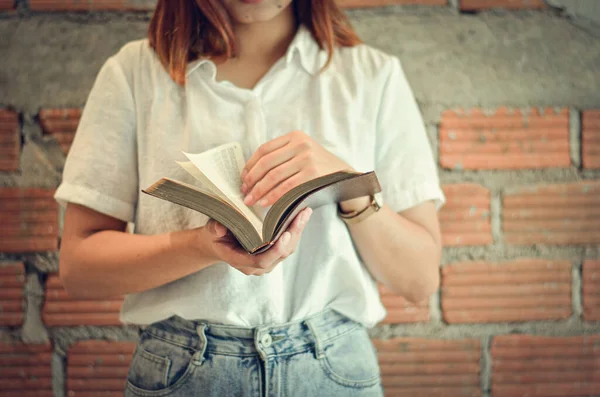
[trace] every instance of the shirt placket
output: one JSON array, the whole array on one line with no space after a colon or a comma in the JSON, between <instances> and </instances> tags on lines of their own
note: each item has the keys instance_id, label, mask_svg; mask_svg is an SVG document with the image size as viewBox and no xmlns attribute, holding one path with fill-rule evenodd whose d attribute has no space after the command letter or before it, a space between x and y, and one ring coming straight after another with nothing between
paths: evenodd
<instances>
[{"instance_id":1,"label":"shirt placket","mask_svg":"<svg viewBox=\"0 0 600 397\"><path fill-rule=\"evenodd\" d=\"M261 144L267 141L266 121L262 106L262 102L259 96L252 94L245 103L245 111L246 135L246 145L244 145L248 153L244 153L247 160L256 151Z\"/></svg>"}]
</instances>

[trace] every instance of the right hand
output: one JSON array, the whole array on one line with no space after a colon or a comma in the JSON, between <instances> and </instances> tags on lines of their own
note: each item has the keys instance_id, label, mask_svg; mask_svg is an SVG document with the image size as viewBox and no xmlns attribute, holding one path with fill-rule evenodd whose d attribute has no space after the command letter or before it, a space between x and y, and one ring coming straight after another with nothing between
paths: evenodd
<instances>
[{"instance_id":1,"label":"right hand","mask_svg":"<svg viewBox=\"0 0 600 397\"><path fill-rule=\"evenodd\" d=\"M298 214L285 232L278 238L273 247L261 254L253 255L246 252L227 228L213 219L209 220L203 229L207 232L204 237L210 239L209 248L215 259L221 262L225 262L246 275L261 275L271 272L277 264L286 258L294 252L298 242L306 224L310 217L312 212L311 208L306 208Z\"/></svg>"}]
</instances>

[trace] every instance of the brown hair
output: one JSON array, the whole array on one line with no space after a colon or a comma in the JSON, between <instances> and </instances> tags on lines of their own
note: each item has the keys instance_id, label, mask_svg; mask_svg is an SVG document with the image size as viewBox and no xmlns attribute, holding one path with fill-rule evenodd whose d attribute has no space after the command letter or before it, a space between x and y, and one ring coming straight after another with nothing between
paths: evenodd
<instances>
[{"instance_id":1,"label":"brown hair","mask_svg":"<svg viewBox=\"0 0 600 397\"><path fill-rule=\"evenodd\" d=\"M187 64L201 56L214 56L225 55L229 58L235 53L235 39L229 15L219 0L158 0L149 28L148 36L151 47L155 50L162 64L176 83L184 85ZM354 46L361 42L344 13L339 9L334 0L294 0L293 5L297 22L306 26L322 49L327 49L328 55L327 66L331 61L335 46Z\"/></svg>"}]
</instances>

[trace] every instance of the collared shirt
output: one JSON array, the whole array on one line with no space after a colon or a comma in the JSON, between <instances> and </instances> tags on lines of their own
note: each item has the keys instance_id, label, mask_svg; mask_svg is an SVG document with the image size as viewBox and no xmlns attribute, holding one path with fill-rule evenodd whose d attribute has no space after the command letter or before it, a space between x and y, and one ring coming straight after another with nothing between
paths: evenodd
<instances>
[{"instance_id":1,"label":"collared shirt","mask_svg":"<svg viewBox=\"0 0 600 397\"><path fill-rule=\"evenodd\" d=\"M200 227L208 220L205 215L144 194L140 191L164 176L193 184L194 180L176 164L176 160L186 161L182 152L199 153L219 145L234 141L241 142L246 159L263 143L295 130L302 130L325 148L359 171L375 170L383 189L384 202L395 211L401 211L428 200L434 200L438 209L444 202L435 164L419 110L398 59L366 45L336 49L331 64L319 74L327 58L306 28L301 27L286 53L252 89L242 89L226 81L217 81L215 63L205 59L189 63L185 88L173 83L146 39L130 42L104 63L91 90L64 168L63 180L55 195L60 204L77 203L121 220L135 223L134 233L148 235ZM168 284L126 296L120 317L124 323L147 324L176 315L186 318L243 326L249 326L296 321L329 307L369 327L384 319L385 311L378 293L377 285L358 255L347 227L337 215L335 204L314 209L294 254L263 276L247 276L225 263L216 264Z\"/></svg>"}]
</instances>

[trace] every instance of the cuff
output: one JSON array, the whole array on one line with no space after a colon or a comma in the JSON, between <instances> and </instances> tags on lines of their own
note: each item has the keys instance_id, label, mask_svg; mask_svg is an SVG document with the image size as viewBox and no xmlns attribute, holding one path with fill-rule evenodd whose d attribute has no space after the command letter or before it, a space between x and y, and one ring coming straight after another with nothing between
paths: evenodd
<instances>
[{"instance_id":1,"label":"cuff","mask_svg":"<svg viewBox=\"0 0 600 397\"><path fill-rule=\"evenodd\" d=\"M67 202L82 205L101 213L118 219L127 222L134 222L135 205L79 185L74 185L63 182L58 188L55 193L54 198L62 207L66 207Z\"/></svg>"},{"instance_id":2,"label":"cuff","mask_svg":"<svg viewBox=\"0 0 600 397\"><path fill-rule=\"evenodd\" d=\"M440 186L436 183L428 182L408 188L400 189L401 188L383 190L384 204L387 204L390 208L396 212L399 212L408 209L428 200L433 200L438 212L447 200Z\"/></svg>"}]
</instances>

